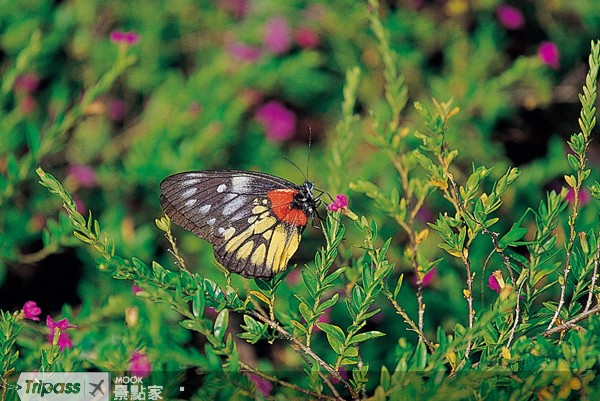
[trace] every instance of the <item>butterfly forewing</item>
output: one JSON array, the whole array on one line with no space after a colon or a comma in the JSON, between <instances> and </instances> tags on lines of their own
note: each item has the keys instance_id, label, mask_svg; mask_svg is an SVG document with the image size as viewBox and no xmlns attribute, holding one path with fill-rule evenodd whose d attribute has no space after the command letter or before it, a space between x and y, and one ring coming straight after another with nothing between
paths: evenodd
<instances>
[{"instance_id":1,"label":"butterfly forewing","mask_svg":"<svg viewBox=\"0 0 600 401\"><path fill-rule=\"evenodd\" d=\"M217 261L231 271L247 277L270 277L285 269L290 258L298 248L300 237L309 216L314 211L315 203L309 191L286 180L263 173L232 170L202 171L176 174L166 178L161 184L162 193L160 201L164 211L174 222L212 244ZM299 190L305 202L298 202Z\"/></svg>"}]
</instances>

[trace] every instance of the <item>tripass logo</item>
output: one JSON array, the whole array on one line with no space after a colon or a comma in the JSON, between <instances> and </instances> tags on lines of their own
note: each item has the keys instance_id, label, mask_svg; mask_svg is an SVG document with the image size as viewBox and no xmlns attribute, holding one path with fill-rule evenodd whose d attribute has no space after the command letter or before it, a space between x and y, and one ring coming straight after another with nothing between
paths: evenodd
<instances>
[{"instance_id":1,"label":"tripass logo","mask_svg":"<svg viewBox=\"0 0 600 401\"><path fill-rule=\"evenodd\" d=\"M18 386L17 394L18 392L21 401L29 401L38 400L47 401L107 401L110 393L109 382L109 373L91 372L22 372L17 382Z\"/></svg>"}]
</instances>

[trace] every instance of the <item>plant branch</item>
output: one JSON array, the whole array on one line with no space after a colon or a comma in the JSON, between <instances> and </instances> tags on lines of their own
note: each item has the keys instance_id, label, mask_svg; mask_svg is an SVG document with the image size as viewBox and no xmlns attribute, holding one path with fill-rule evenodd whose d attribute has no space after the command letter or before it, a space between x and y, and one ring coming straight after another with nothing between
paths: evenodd
<instances>
[{"instance_id":1,"label":"plant branch","mask_svg":"<svg viewBox=\"0 0 600 401\"><path fill-rule=\"evenodd\" d=\"M600 240L598 242L596 253L594 260L594 265L592 275L592 279L585 308L584 307L584 312L587 312L590 308L592 303L598 272L598 268L600 256Z\"/></svg>"},{"instance_id":2,"label":"plant branch","mask_svg":"<svg viewBox=\"0 0 600 401\"><path fill-rule=\"evenodd\" d=\"M548 337L554 334L577 326L576 323L589 317L590 316L600 312L600 303L593 308L587 311L583 312L575 317L557 326L555 326L544 331L542 334L543 337Z\"/></svg>"},{"instance_id":3,"label":"plant branch","mask_svg":"<svg viewBox=\"0 0 600 401\"><path fill-rule=\"evenodd\" d=\"M328 372L333 377L344 385L350 392L353 399L358 399L359 395L354 390L350 383L341 377L340 373L337 371L330 365L322 359L312 350L283 328L275 321L271 320L252 310L244 312L249 314L263 322L283 336L286 340L290 342L305 354L310 357L320 366ZM326 381L330 382L328 378Z\"/></svg>"},{"instance_id":4,"label":"plant branch","mask_svg":"<svg viewBox=\"0 0 600 401\"><path fill-rule=\"evenodd\" d=\"M396 311L396 313L403 317L404 320L411 328L421 339L427 346L431 352L435 351L436 347L434 343L427 338L423 332L408 315L404 309L400 306L394 298L392 293L386 287L382 290L384 294L392 304Z\"/></svg>"},{"instance_id":5,"label":"plant branch","mask_svg":"<svg viewBox=\"0 0 600 401\"><path fill-rule=\"evenodd\" d=\"M298 392L308 395L314 399L325 400L343 400L343 398L339 397L330 396L325 394L320 394L285 381L281 380L274 376L265 373L259 370L252 367L244 362L240 360L239 363L240 367L245 371L256 375L262 378L272 382L283 387L289 388Z\"/></svg>"}]
</instances>

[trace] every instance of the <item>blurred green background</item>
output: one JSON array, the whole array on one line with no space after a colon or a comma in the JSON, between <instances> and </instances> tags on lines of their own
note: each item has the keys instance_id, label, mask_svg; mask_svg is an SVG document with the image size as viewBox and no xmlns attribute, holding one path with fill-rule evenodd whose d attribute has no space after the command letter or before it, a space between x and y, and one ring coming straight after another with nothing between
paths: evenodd
<instances>
[{"instance_id":1,"label":"blurred green background","mask_svg":"<svg viewBox=\"0 0 600 401\"><path fill-rule=\"evenodd\" d=\"M400 251L406 240L395 225L363 195L349 191L347 180L335 181L336 176L367 178L386 189L399 180L393 167L369 142L369 112L386 113L381 60L368 21L365 1L263 1L241 0L199 1L96 1L0 0L0 309L15 310L33 298L45 313L57 312L66 304L84 310L101 306L120 313L114 302L133 302L129 283L116 282L96 269L97 255L74 238L59 202L39 185L34 168L39 165L62 181L75 198L83 215L91 211L115 240L119 254L172 266L173 258L166 251L168 243L153 223L161 214L158 198L160 180L171 174L187 170L233 168L263 171L300 183L304 178L291 161L304 170L307 162L309 126L313 132L309 176L322 191L347 193L353 210L378 221L382 238L394 237L390 258L399 260L399 271L411 272ZM411 102L452 99L461 110L449 128L447 142L459 149L458 174L472 172L472 165L494 167L493 178L498 178L509 166L518 165L524 172L506 198L501 212L504 232L528 206L536 207L546 191L560 188L566 171L566 139L575 131L580 107L577 96L585 78L590 41L600 34L600 2L590 0L505 2L493 0L402 0L382 2L381 16L410 92L405 122L420 127ZM345 71L355 65L363 72L355 111L365 117L359 128L360 142L353 149L344 173L330 170L331 144L340 112ZM427 330L452 326L465 315L460 272L452 268L452 261L443 261L427 293ZM191 269L222 283L223 276L215 267L210 245L177 228L180 249ZM292 263L308 263L322 242L322 234L309 228ZM449 208L441 198L431 197L419 224L434 221L438 213ZM137 34L136 43L117 43L109 37L115 30ZM291 300L299 277L294 271L283 294ZM391 338L408 335L402 325L385 327ZM597 212L592 207L582 209L582 225L592 222ZM596 140L588 153L592 169L600 162ZM359 239L348 229L346 255L350 255ZM415 311L415 296L407 296L406 310ZM431 241L431 259L444 255ZM477 291L486 290L481 277L477 277ZM244 288L243 278L233 277L234 285ZM472 258L481 261L488 255L483 250ZM385 318L372 324L386 326ZM181 344L190 340L182 333Z\"/></svg>"}]
</instances>

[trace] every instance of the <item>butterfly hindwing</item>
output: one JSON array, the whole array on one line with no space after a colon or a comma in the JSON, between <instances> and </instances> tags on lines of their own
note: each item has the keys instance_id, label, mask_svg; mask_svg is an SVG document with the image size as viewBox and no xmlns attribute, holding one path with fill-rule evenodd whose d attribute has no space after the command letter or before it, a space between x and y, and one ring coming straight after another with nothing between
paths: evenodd
<instances>
[{"instance_id":1,"label":"butterfly hindwing","mask_svg":"<svg viewBox=\"0 0 600 401\"><path fill-rule=\"evenodd\" d=\"M271 277L285 269L290 258L297 250L302 232L315 203L310 193L310 189L305 189L281 178L262 173L232 170L202 171L176 174L165 179L161 184L162 193L160 201L165 212L174 222L212 244L217 261L231 271L247 277ZM297 199L301 190L303 203ZM306 203L310 205L307 210L303 210Z\"/></svg>"}]
</instances>

